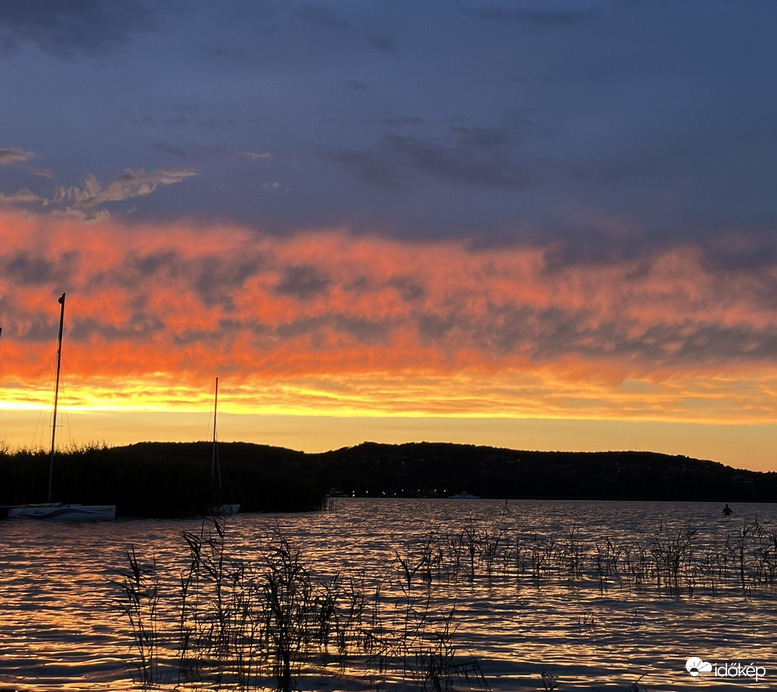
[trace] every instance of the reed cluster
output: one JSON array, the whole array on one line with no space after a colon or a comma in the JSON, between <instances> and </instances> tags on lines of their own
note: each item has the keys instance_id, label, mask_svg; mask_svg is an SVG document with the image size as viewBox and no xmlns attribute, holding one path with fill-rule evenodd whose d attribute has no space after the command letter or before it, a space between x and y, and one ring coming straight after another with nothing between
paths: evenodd
<instances>
[{"instance_id":1,"label":"reed cluster","mask_svg":"<svg viewBox=\"0 0 777 692\"><path fill-rule=\"evenodd\" d=\"M200 532L183 534L187 554L185 564L175 579L161 573L153 559L144 564L133 547L127 551L127 566L115 581L118 608L126 619L132 636L133 678L142 686L165 684L179 686L201 682L243 690L273 687L284 691L293 689L295 678L304 675L369 677L373 683L408 682L424 690L439 692L449 691L456 680L485 690L489 687L475 659L460 655L454 644L454 612L436 612L429 590L419 594L408 584L393 584L385 591L362 575L316 575L305 563L302 556L277 529L268 536L259 559L248 562L228 549L225 519L216 519L202 524Z\"/></svg>"},{"instance_id":2,"label":"reed cluster","mask_svg":"<svg viewBox=\"0 0 777 692\"><path fill-rule=\"evenodd\" d=\"M777 586L777 534L754 520L737 525L719 537L704 536L690 527L680 530L662 527L641 540L623 540L581 531L580 526L528 533L503 517L491 523L470 520L455 530L429 532L397 546L385 569L370 565L376 572L335 573L328 564L312 566L277 528L261 538L251 561L229 550L226 520L205 521L197 532L184 533L179 567L161 571L152 557L144 561L132 547L127 552L127 566L115 581L118 607L126 620L132 643L134 679L143 686L165 684L184 689L202 684L241 690L268 688L291 690L305 676L354 680L383 687L398 683L433 692L466 688L489 689L478 662L457 646L456 602L463 586L468 591L473 583L510 583L516 588L530 587L650 590L680 598L701 589L748 592ZM600 624L592 611L577 615L577 633L594 631ZM556 689L560 682L550 670L539 681L547 689ZM646 688L637 680L632 689L641 691Z\"/></svg>"},{"instance_id":3,"label":"reed cluster","mask_svg":"<svg viewBox=\"0 0 777 692\"><path fill-rule=\"evenodd\" d=\"M774 587L777 583L777 531L769 530L753 520L728 533L715 544L701 537L696 529L672 531L663 527L643 541L618 541L607 536L584 542L579 526L573 525L565 531L541 534L512 531L501 522L491 526L477 526L474 521L455 532L433 532L397 550L395 556L396 571L407 586L419 580L428 583L483 579L513 579L519 584L529 582L539 586L549 582L573 584L594 583L603 591L614 585L636 589L653 587L675 593L700 589L734 588L748 590Z\"/></svg>"}]
</instances>

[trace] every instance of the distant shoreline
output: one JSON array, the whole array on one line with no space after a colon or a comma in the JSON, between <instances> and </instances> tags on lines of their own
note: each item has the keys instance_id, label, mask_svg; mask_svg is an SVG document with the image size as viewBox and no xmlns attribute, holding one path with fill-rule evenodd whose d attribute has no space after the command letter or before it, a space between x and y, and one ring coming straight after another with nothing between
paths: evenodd
<instances>
[{"instance_id":1,"label":"distant shoreline","mask_svg":"<svg viewBox=\"0 0 777 692\"><path fill-rule=\"evenodd\" d=\"M715 462L648 452L540 452L447 443L380 444L371 442L322 453L306 453L279 447L236 442L219 444L225 498L240 504L242 511L288 512L317 510L325 507L332 488L349 497L446 497L468 493L486 499L538 499L650 501L777 502L777 473L737 469ZM182 443L145 442L121 447L92 446L58 454L54 480L55 500L88 504L116 504L118 516L167 517L206 513L213 502L210 474L212 447L210 442ZM47 486L48 458L44 452L21 451L0 453L0 505L40 502Z\"/></svg>"}]
</instances>

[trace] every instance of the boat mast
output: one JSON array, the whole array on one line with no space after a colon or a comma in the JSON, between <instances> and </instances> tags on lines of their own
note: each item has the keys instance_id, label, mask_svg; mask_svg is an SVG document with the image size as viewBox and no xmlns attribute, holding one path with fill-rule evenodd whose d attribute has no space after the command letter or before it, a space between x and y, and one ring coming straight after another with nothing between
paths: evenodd
<instances>
[{"instance_id":1,"label":"boat mast","mask_svg":"<svg viewBox=\"0 0 777 692\"><path fill-rule=\"evenodd\" d=\"M58 398L60 376L64 313L65 305L65 294L64 292L58 300L61 307L58 337L57 362L55 393L53 416L52 433L49 474L48 493L48 502L51 503L53 494L53 466L55 450L56 428L57 420Z\"/></svg>"},{"instance_id":2,"label":"boat mast","mask_svg":"<svg viewBox=\"0 0 777 692\"><path fill-rule=\"evenodd\" d=\"M217 408L218 400L218 386L219 380L216 376L215 383L214 410L213 421L213 440L212 463L211 476L212 474L212 480L217 480L218 484L218 491L220 496L222 489L220 467L218 460L217 448L216 427Z\"/></svg>"}]
</instances>

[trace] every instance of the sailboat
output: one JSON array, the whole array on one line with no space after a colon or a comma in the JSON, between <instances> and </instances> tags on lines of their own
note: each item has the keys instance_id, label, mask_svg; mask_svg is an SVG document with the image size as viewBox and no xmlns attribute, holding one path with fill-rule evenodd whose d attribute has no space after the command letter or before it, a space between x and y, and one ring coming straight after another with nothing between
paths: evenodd
<instances>
[{"instance_id":1,"label":"sailboat","mask_svg":"<svg viewBox=\"0 0 777 692\"><path fill-rule=\"evenodd\" d=\"M215 502L211 509L211 514L215 516L230 516L238 512L240 505L236 504L221 503L223 492L217 442L216 425L218 401L218 392L219 380L216 376L215 385L213 427L212 454L211 473L211 485L215 498Z\"/></svg>"},{"instance_id":2,"label":"sailboat","mask_svg":"<svg viewBox=\"0 0 777 692\"><path fill-rule=\"evenodd\" d=\"M65 293L57 300L61 307L58 337L57 363L50 457L49 464L48 489L48 497L46 503L17 506L8 509L8 519L24 519L58 521L101 521L115 519L116 505L90 505L53 503L53 476L55 452L56 430L61 362L65 301Z\"/></svg>"}]
</instances>

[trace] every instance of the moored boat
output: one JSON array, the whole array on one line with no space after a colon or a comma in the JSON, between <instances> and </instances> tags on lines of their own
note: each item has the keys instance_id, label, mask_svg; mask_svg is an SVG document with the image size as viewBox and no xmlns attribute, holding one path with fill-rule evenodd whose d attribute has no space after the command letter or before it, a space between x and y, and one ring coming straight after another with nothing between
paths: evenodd
<instances>
[{"instance_id":1,"label":"moored boat","mask_svg":"<svg viewBox=\"0 0 777 692\"><path fill-rule=\"evenodd\" d=\"M239 512L240 504L232 503L221 503L223 492L217 440L216 425L218 402L218 392L219 380L216 376L215 385L212 449L211 482L212 492L215 499L210 508L209 514L215 516L231 516Z\"/></svg>"},{"instance_id":2,"label":"moored boat","mask_svg":"<svg viewBox=\"0 0 777 692\"><path fill-rule=\"evenodd\" d=\"M43 503L39 504L23 505L8 508L8 519L23 519L57 521L67 521L82 522L111 520L115 518L116 505L90 505L55 503Z\"/></svg>"},{"instance_id":3,"label":"moored boat","mask_svg":"<svg viewBox=\"0 0 777 692\"><path fill-rule=\"evenodd\" d=\"M116 505L93 505L71 504L53 502L53 482L54 462L56 447L56 429L61 365L62 342L64 321L65 293L57 300L61 307L58 338L57 363L55 393L53 413L51 446L49 466L48 489L48 499L47 503L21 505L9 507L7 511L8 519L25 520L74 521L102 521L115 519Z\"/></svg>"}]
</instances>

